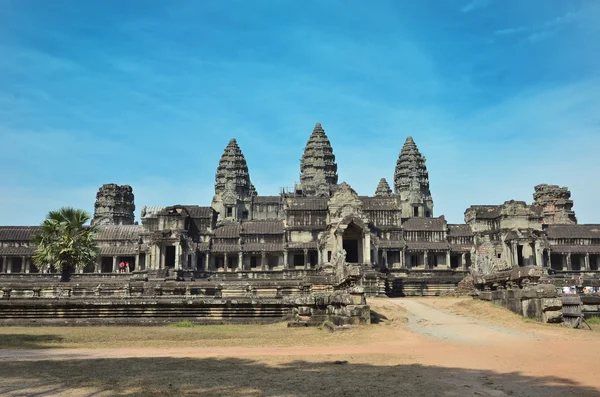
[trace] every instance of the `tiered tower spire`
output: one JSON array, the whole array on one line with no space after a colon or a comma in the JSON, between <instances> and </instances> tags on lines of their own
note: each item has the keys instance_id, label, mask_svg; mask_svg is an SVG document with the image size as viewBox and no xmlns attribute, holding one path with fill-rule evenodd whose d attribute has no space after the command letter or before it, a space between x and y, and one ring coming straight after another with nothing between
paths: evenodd
<instances>
[{"instance_id":1,"label":"tiered tower spire","mask_svg":"<svg viewBox=\"0 0 600 397\"><path fill-rule=\"evenodd\" d=\"M320 123L316 123L313 131L306 145L301 161L300 172L300 182L302 193L307 196L328 196L332 186L337 184L338 180L337 170L337 166L330 142L323 129Z\"/></svg>"},{"instance_id":2,"label":"tiered tower spire","mask_svg":"<svg viewBox=\"0 0 600 397\"><path fill-rule=\"evenodd\" d=\"M105 184L98 189L94 210L94 216L91 222L92 225L134 225L134 213L135 209L133 189L130 185Z\"/></svg>"},{"instance_id":3,"label":"tiered tower spire","mask_svg":"<svg viewBox=\"0 0 600 397\"><path fill-rule=\"evenodd\" d=\"M378 197L388 197L392 196L392 191L386 179L385 178L381 178L375 192L375 196Z\"/></svg>"},{"instance_id":4,"label":"tiered tower spire","mask_svg":"<svg viewBox=\"0 0 600 397\"><path fill-rule=\"evenodd\" d=\"M250 180L247 163L244 156L235 139L231 139L226 147L217 167L215 182L215 195L213 199L213 208L221 214L222 219L230 218L237 219L243 219L248 216L248 210L246 205L241 204L248 201L257 194L255 189Z\"/></svg>"},{"instance_id":5,"label":"tiered tower spire","mask_svg":"<svg viewBox=\"0 0 600 397\"><path fill-rule=\"evenodd\" d=\"M571 193L567 187L560 187L557 185L542 184L535 186L534 200L533 204L541 207L543 218L542 223L547 224L576 224L577 220L575 213L572 209L574 202L570 199Z\"/></svg>"},{"instance_id":6,"label":"tiered tower spire","mask_svg":"<svg viewBox=\"0 0 600 397\"><path fill-rule=\"evenodd\" d=\"M395 193L401 197L402 205L403 217L420 216L429 217L433 216L433 202L430 190L428 174L425 162L425 157L421 155L412 137L408 136L400 153L395 170L394 183Z\"/></svg>"}]
</instances>

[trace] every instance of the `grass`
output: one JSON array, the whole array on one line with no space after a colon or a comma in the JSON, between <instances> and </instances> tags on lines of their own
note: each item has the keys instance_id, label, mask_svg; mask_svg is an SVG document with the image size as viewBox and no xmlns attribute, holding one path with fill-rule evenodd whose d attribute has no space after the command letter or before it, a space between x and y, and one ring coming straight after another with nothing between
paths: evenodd
<instances>
[{"instance_id":1,"label":"grass","mask_svg":"<svg viewBox=\"0 0 600 397\"><path fill-rule=\"evenodd\" d=\"M62 327L0 327L0 349L36 349L59 348L132 348L155 347L159 348L174 347L252 347L330 345L362 343L368 342L369 327L360 327L341 333L332 333L320 330L315 327L287 328L287 323L281 323L262 325L257 324L235 325L228 324L214 325L199 325L186 321L170 325L145 327L124 326Z\"/></svg>"},{"instance_id":2,"label":"grass","mask_svg":"<svg viewBox=\"0 0 600 397\"><path fill-rule=\"evenodd\" d=\"M592 317L591 317L587 319L586 318L587 323L591 325L599 325L600 327L600 317L596 316Z\"/></svg>"},{"instance_id":3,"label":"grass","mask_svg":"<svg viewBox=\"0 0 600 397\"><path fill-rule=\"evenodd\" d=\"M188 320L183 320L185 321L182 321L169 325L170 327L181 328L193 328L198 326L200 325L195 324L192 322Z\"/></svg>"}]
</instances>

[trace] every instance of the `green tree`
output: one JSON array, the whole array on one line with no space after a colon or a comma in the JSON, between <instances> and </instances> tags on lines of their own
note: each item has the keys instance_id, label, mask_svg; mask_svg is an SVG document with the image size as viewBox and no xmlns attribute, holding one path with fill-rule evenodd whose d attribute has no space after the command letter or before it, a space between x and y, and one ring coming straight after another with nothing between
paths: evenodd
<instances>
[{"instance_id":1,"label":"green tree","mask_svg":"<svg viewBox=\"0 0 600 397\"><path fill-rule=\"evenodd\" d=\"M82 269L87 266L95 263L98 256L98 251L95 240L97 229L93 226L84 225L90 220L90 215L85 211L68 207L64 207L57 211L50 211L41 226L41 234L34 235L32 241L37 246L32 262L39 269L50 264L62 272L61 281L69 281L72 273L77 269Z\"/></svg>"}]
</instances>

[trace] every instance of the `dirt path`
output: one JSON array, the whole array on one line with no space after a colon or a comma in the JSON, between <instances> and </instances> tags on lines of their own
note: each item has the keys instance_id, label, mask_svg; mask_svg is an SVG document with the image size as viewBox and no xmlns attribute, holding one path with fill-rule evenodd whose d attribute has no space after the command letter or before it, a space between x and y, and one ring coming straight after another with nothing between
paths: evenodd
<instances>
[{"instance_id":1,"label":"dirt path","mask_svg":"<svg viewBox=\"0 0 600 397\"><path fill-rule=\"evenodd\" d=\"M451 342L482 344L489 344L491 340L496 343L519 342L526 340L540 340L532 334L478 320L474 318L467 318L443 311L430 305L427 301L410 299L390 299L389 302L399 306L406 311L407 325L411 331L431 337L445 340Z\"/></svg>"},{"instance_id":2,"label":"dirt path","mask_svg":"<svg viewBox=\"0 0 600 397\"><path fill-rule=\"evenodd\" d=\"M368 301L373 309L383 317L379 324L340 333L336 343L307 345L300 341L285 346L231 347L225 342L219 347L171 347L117 348L78 348L19 350L0 350L0 365L0 395L15 396L35 394L46 395L187 395L226 396L234 395L263 396L364 396L397 395L426 396L510 396L533 397L600 396L600 369L596 364L600 356L600 334L529 323L498 308L470 301L436 298L432 299L380 299ZM174 380L186 379L185 386L175 387Z\"/></svg>"}]
</instances>

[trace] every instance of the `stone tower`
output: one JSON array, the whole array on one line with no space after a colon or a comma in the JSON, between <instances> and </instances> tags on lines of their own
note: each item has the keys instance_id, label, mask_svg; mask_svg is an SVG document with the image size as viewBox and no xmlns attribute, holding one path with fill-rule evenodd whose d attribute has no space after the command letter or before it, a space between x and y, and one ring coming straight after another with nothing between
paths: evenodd
<instances>
[{"instance_id":1,"label":"stone tower","mask_svg":"<svg viewBox=\"0 0 600 397\"><path fill-rule=\"evenodd\" d=\"M131 186L127 185L120 186L116 184L105 184L99 188L96 198L94 209L94 216L91 223L93 225L130 225L134 224L134 213L135 209L134 200L134 195Z\"/></svg>"},{"instance_id":2,"label":"stone tower","mask_svg":"<svg viewBox=\"0 0 600 397\"><path fill-rule=\"evenodd\" d=\"M251 183L247 164L244 156L235 139L231 139L226 147L217 167L215 182L215 193L212 203L212 208L219 213L219 220L236 220L249 219L249 214L251 205L251 198L257 194L255 188Z\"/></svg>"},{"instance_id":3,"label":"stone tower","mask_svg":"<svg viewBox=\"0 0 600 397\"><path fill-rule=\"evenodd\" d=\"M308 196L323 196L328 197L332 187L338 183L337 166L330 142L323 129L320 123L316 123L313 131L307 143L301 160L300 171L300 184L303 195Z\"/></svg>"},{"instance_id":4,"label":"stone tower","mask_svg":"<svg viewBox=\"0 0 600 397\"><path fill-rule=\"evenodd\" d=\"M392 191L386 179L385 178L381 178L375 192L375 196L378 197L391 197L392 195Z\"/></svg>"},{"instance_id":5,"label":"stone tower","mask_svg":"<svg viewBox=\"0 0 600 397\"><path fill-rule=\"evenodd\" d=\"M394 183L395 193L400 196L402 204L402 217L411 217L415 216L424 217L433 217L433 202L430 190L428 174L425 162L425 157L421 155L412 137L410 135L406 140L400 153L395 170Z\"/></svg>"},{"instance_id":6,"label":"stone tower","mask_svg":"<svg viewBox=\"0 0 600 397\"><path fill-rule=\"evenodd\" d=\"M573 202L570 198L571 194L567 187L561 187L554 185L541 184L534 187L535 191L533 195L534 199L534 204L542 208L542 224L576 224L577 220L574 211L572 210Z\"/></svg>"}]
</instances>

